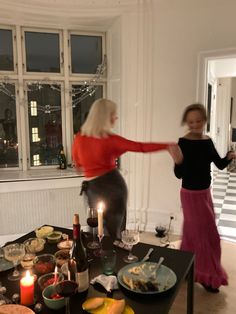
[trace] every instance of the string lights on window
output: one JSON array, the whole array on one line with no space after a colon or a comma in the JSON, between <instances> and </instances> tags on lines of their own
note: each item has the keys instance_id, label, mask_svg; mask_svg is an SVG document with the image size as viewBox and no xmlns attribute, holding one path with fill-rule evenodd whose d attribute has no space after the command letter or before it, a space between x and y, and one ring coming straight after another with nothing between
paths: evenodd
<instances>
[{"instance_id":1,"label":"string lights on window","mask_svg":"<svg viewBox=\"0 0 236 314\"><path fill-rule=\"evenodd\" d=\"M73 109L76 107L85 99L90 96L94 95L99 86L107 67L107 58L105 54L102 63L97 66L96 72L93 77L89 80L84 81L77 85L70 88L69 93L72 97L72 101L71 105ZM26 92L38 91L42 89L44 84L47 84L51 89L59 92L63 91L61 87L58 82L52 81L49 78L45 78L39 81L34 81L27 83L27 87ZM34 116L37 111L41 112L45 114L49 114L52 112L61 110L61 107L49 104L42 105L38 105L37 103L32 106L32 100L28 104L31 113L33 108ZM8 77L4 76L0 83L0 93L3 93L11 98L15 100L16 97L9 88L10 87L15 86L15 82L10 81Z\"/></svg>"}]
</instances>

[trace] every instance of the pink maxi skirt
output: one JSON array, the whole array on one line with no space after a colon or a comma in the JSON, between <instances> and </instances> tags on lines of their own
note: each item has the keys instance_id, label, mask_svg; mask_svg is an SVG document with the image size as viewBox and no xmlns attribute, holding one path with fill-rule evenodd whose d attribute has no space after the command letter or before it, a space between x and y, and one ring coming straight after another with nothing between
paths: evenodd
<instances>
[{"instance_id":1,"label":"pink maxi skirt","mask_svg":"<svg viewBox=\"0 0 236 314\"><path fill-rule=\"evenodd\" d=\"M183 236L181 246L181 250L189 251L195 254L195 281L214 288L218 288L222 285L228 285L227 275L221 265L221 253L220 238L216 227L214 210L210 188L202 190L189 190L182 188L180 193L183 210L184 219L183 228Z\"/></svg>"}]
</instances>

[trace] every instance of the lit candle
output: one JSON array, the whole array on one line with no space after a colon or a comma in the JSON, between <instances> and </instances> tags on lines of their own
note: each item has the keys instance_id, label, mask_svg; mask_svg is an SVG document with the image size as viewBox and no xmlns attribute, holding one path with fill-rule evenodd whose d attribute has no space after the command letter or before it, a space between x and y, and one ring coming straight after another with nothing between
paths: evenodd
<instances>
[{"instance_id":1,"label":"lit candle","mask_svg":"<svg viewBox=\"0 0 236 314\"><path fill-rule=\"evenodd\" d=\"M97 212L98 214L98 236L103 236L103 203L101 202L99 207L98 208Z\"/></svg>"},{"instance_id":2,"label":"lit candle","mask_svg":"<svg viewBox=\"0 0 236 314\"><path fill-rule=\"evenodd\" d=\"M21 304L26 305L30 305L34 304L34 276L31 276L29 271L26 271L26 276L21 279L20 282L20 292Z\"/></svg>"}]
</instances>

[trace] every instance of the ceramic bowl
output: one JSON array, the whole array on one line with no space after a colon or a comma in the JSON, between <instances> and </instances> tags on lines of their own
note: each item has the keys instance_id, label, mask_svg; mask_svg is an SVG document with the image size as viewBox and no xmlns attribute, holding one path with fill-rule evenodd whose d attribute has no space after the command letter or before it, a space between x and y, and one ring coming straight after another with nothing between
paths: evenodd
<instances>
[{"instance_id":1,"label":"ceramic bowl","mask_svg":"<svg viewBox=\"0 0 236 314\"><path fill-rule=\"evenodd\" d=\"M54 296L57 294L55 289L55 285L49 285L43 290L42 294L45 305L49 308L54 310L58 310L64 307L65 305L65 299L64 297L56 298L52 298L52 296Z\"/></svg>"}]
</instances>

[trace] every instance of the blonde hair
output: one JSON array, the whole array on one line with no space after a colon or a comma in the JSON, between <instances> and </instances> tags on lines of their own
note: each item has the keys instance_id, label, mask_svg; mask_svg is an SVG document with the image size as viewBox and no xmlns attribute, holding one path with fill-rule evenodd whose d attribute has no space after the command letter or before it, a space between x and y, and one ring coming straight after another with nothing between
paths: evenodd
<instances>
[{"instance_id":1,"label":"blonde hair","mask_svg":"<svg viewBox=\"0 0 236 314\"><path fill-rule=\"evenodd\" d=\"M81 129L81 135L91 136L96 137L105 137L110 134L112 133L111 130L112 126L111 121L111 115L116 113L117 109L117 104L114 102L110 100L101 98L97 100L93 103L86 120L82 126Z\"/></svg>"}]
</instances>

